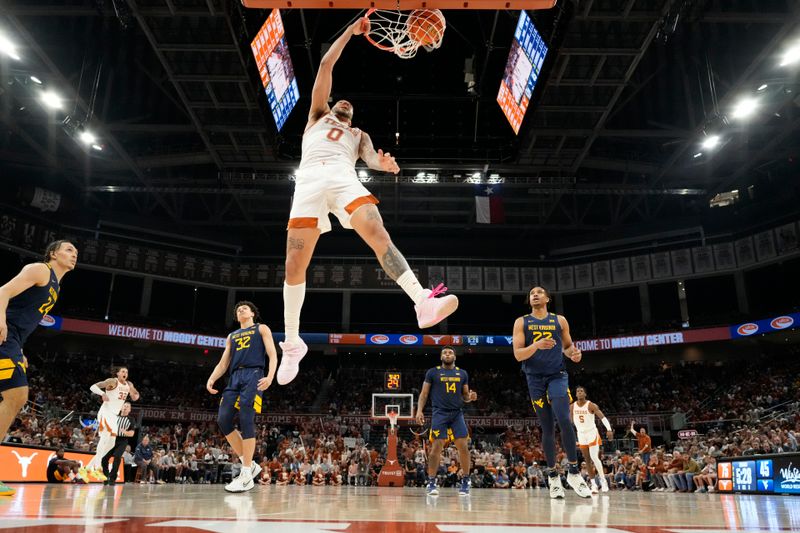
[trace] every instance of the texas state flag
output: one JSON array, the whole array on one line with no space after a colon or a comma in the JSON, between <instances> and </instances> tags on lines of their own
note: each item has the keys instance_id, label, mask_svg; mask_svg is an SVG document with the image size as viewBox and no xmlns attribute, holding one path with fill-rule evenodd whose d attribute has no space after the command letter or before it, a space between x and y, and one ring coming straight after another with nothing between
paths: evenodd
<instances>
[{"instance_id":1,"label":"texas state flag","mask_svg":"<svg viewBox=\"0 0 800 533\"><path fill-rule=\"evenodd\" d=\"M482 224L496 224L505 222L505 215L502 197L500 193L500 185L481 185L477 187L475 199L476 207L476 222Z\"/></svg>"}]
</instances>

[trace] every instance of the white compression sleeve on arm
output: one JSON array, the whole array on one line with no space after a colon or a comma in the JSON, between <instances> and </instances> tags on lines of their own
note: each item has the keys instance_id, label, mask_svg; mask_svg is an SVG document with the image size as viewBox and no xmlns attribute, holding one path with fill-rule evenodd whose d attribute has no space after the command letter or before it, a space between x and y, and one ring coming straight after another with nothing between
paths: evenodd
<instances>
[{"instance_id":1,"label":"white compression sleeve on arm","mask_svg":"<svg viewBox=\"0 0 800 533\"><path fill-rule=\"evenodd\" d=\"M601 421L601 422L605 427L607 430L608 431L612 431L612 428L608 419L604 417Z\"/></svg>"},{"instance_id":2,"label":"white compression sleeve on arm","mask_svg":"<svg viewBox=\"0 0 800 533\"><path fill-rule=\"evenodd\" d=\"M97 384L93 384L90 388L90 391L95 394L101 396L105 393L104 392Z\"/></svg>"}]
</instances>

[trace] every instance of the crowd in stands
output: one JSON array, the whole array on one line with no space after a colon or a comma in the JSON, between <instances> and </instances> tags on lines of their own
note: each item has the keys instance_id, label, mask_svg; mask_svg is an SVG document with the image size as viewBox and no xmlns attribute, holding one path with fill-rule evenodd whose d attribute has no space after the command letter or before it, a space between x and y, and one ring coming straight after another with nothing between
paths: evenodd
<instances>
[{"instance_id":1,"label":"crowd in stands","mask_svg":"<svg viewBox=\"0 0 800 533\"><path fill-rule=\"evenodd\" d=\"M639 453L632 435L625 451L606 451L604 462L607 481L612 490L642 490L692 492L714 491L716 481L716 461L718 457L797 452L800 435L800 405L793 404L780 416L765 422L758 420L726 422L692 439L675 441L669 446L656 446L651 453ZM364 440L361 429L330 418L294 427L260 426L256 459L263 467L258 483L282 485L375 485L384 460L385 448L373 446ZM227 481L236 476L241 466L213 422L197 424L160 424L140 427L141 442L124 453L126 480L144 483L214 483ZM515 431L509 427L504 433L475 436L471 443L472 464L471 479L474 488L536 489L545 487L544 458L540 447L538 430ZM39 443L29 435L37 431L35 415L26 415L11 433L11 438L21 438L25 444L47 444L88 451L91 446L92 430L49 422L45 433L57 432ZM412 434L398 443L398 458L405 473L407 486L424 486L427 466L425 437ZM440 487L454 486L462 474L456 449L452 445L443 449L438 475ZM565 471L566 455L561 451L557 459ZM583 475L588 477L583 463Z\"/></svg>"},{"instance_id":2,"label":"crowd in stands","mask_svg":"<svg viewBox=\"0 0 800 533\"><path fill-rule=\"evenodd\" d=\"M653 447L652 453L638 453L634 436L622 434L629 428L616 428L618 440L605 450L606 477L613 490L714 491L717 457L798 451L800 429L800 364L763 359L726 365L702 364L661 365L601 372L572 372L571 383L586 385L591 399L607 413L684 411L700 436ZM375 484L385 456L383 430L372 429L381 438L370 440L370 425L344 424L341 415L369 413L374 384L381 383L374 370L349 368L331 372L309 365L302 378L265 401L269 412L305 412L318 403L320 417L298 426L259 426L256 456L263 469L260 484L359 485ZM17 443L91 451L95 434L76 414L62 421L64 409L86 414L96 409L99 401L87 390L91 384L110 375L107 360L78 355L60 354L57 362L41 355L30 357L31 408L17 420L9 435ZM158 483L215 483L236 476L241 467L215 423L149 423L146 419L125 457L129 480ZM471 441L473 486L518 489L544 487L545 480L538 428L519 430L507 429L504 433L476 432ZM130 365L130 374L146 403L214 410L219 399L205 392L204 383L210 368L163 364L158 372L148 371L146 366ZM500 370L478 369L470 372L472 386L480 392L478 402L468 406L468 414L532 417L521 375L519 387L493 387L488 384L517 379ZM427 460L424 438L403 430L397 452L409 485L423 485ZM444 449L438 475L442 486L454 485L461 473L454 446ZM406 383L422 383L423 371L403 371ZM148 460L139 449L145 436L151 449ZM561 452L559 462L567 461Z\"/></svg>"},{"instance_id":3,"label":"crowd in stands","mask_svg":"<svg viewBox=\"0 0 800 533\"><path fill-rule=\"evenodd\" d=\"M777 405L797 398L797 377L800 373L800 362L778 362L765 356L754 360L711 363L652 364L629 368L616 368L599 372L585 370L578 366L570 366L570 384L585 386L591 400L600 405L604 412L617 414L686 412L694 421L709 421L742 417L748 409ZM341 367L332 371L321 365L304 365L302 379L265 394L265 409L270 412L294 413L369 414L371 410L371 393L381 391L385 369ZM113 375L113 366L126 362L96 355L38 352L29 357L30 398L37 405L84 412L95 411L99 402L89 390L91 384ZM138 404L216 410L220 398L205 391L205 382L217 360L209 360L192 364L158 361L129 361L129 376L143 397ZM478 401L467 406L468 413L490 416L528 417L531 413L524 377L516 364L509 361L492 368L481 368L465 360L472 387L479 392ZM425 368L403 369L404 391L417 395L424 378ZM504 387L495 387L501 381Z\"/></svg>"},{"instance_id":4,"label":"crowd in stands","mask_svg":"<svg viewBox=\"0 0 800 533\"><path fill-rule=\"evenodd\" d=\"M761 359L747 362L739 361L723 365L711 363L657 364L631 368L617 368L600 372L589 372L574 368L570 368L570 382L572 386L580 385L586 388L590 399L601 407L604 412L617 414L685 412L690 414L693 421L708 421L739 418L754 407L769 407L790 401L800 399L798 392L800 363L788 364ZM531 408L523 375L516 368L510 371L495 369L469 369L471 387L480 392L478 400L467 407L467 412L488 416L531 417ZM331 408L345 414L369 414L371 392L383 392L379 386L382 382L383 371L364 369L342 369L334 377L335 385L332 389L340 394L331 398ZM416 396L424 378L425 370L403 371L403 378ZM506 383L502 388L492 385L500 382ZM743 375L751 378L743 381Z\"/></svg>"},{"instance_id":5,"label":"crowd in stands","mask_svg":"<svg viewBox=\"0 0 800 533\"><path fill-rule=\"evenodd\" d=\"M130 378L141 395L140 404L166 406L177 408L208 409L216 410L219 404L219 397L208 393L204 385L217 361L205 361L201 364L190 365L159 361L129 362L121 360L110 362L106 357L60 352L56 353L38 353L28 358L30 367L29 373L30 399L38 406L46 407L53 406L63 410L81 412L95 412L99 405L98 398L89 391L90 385L113 376L115 367L122 365L128 365ZM323 367L311 367L304 369L303 378L281 388L281 394L267 395L265 408L272 412L309 412L326 374Z\"/></svg>"}]
</instances>

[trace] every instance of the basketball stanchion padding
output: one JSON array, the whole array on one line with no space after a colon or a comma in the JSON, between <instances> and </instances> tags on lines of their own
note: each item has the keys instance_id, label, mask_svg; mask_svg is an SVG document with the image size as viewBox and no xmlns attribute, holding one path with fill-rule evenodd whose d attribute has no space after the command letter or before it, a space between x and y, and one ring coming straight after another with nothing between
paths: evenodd
<instances>
[{"instance_id":1,"label":"basketball stanchion padding","mask_svg":"<svg viewBox=\"0 0 800 533\"><path fill-rule=\"evenodd\" d=\"M403 487L405 483L405 479L404 470L397 458L397 430L398 412L387 412L386 415L389 420L390 425L387 446L386 460L378 476L378 486L383 487Z\"/></svg>"}]
</instances>

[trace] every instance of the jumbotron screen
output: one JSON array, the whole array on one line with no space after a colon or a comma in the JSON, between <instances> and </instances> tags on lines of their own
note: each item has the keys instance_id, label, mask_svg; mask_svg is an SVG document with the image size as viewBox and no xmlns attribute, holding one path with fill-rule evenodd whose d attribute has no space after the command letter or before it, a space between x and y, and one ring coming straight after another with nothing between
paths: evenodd
<instances>
[{"instance_id":1,"label":"jumbotron screen","mask_svg":"<svg viewBox=\"0 0 800 533\"><path fill-rule=\"evenodd\" d=\"M515 133L518 133L531 99L548 51L547 46L527 13L523 9L519 19L497 98L499 104Z\"/></svg>"},{"instance_id":2,"label":"jumbotron screen","mask_svg":"<svg viewBox=\"0 0 800 533\"><path fill-rule=\"evenodd\" d=\"M251 48L257 64L264 89L278 130L280 130L299 99L299 91L286 41L283 23L278 9L274 9L251 43Z\"/></svg>"}]
</instances>

